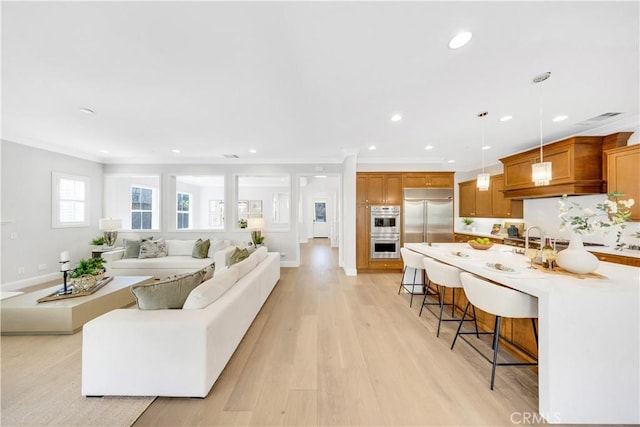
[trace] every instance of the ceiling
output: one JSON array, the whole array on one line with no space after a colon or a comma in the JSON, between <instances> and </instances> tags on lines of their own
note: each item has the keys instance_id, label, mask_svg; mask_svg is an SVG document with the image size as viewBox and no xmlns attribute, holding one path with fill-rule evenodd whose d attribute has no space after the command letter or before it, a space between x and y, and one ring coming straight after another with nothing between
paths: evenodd
<instances>
[{"instance_id":1,"label":"ceiling","mask_svg":"<svg viewBox=\"0 0 640 427\"><path fill-rule=\"evenodd\" d=\"M490 148L484 151L487 165L498 163L497 158L539 145L541 122L544 143L577 134L606 134L621 130L638 131L639 108L639 2L84 2L2 2L2 139L109 163L334 163L355 152L359 163L419 163L432 170L468 171L482 166L482 134ZM448 48L449 40L462 29L473 32L472 41L458 50ZM551 79L534 85L534 77L549 70ZM623 113L603 120L589 120L609 112ZM556 124L550 120L561 113L569 118ZM392 114L402 114L402 121L390 121ZM476 117L481 110L490 113L484 119ZM513 120L500 122L503 115L513 115Z\"/></svg>"}]
</instances>

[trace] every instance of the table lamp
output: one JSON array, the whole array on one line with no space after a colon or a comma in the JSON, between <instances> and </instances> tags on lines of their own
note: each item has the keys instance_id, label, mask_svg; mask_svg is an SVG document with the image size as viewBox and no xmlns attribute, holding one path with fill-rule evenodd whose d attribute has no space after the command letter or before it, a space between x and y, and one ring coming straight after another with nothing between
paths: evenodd
<instances>
[{"instance_id":1,"label":"table lamp","mask_svg":"<svg viewBox=\"0 0 640 427\"><path fill-rule=\"evenodd\" d=\"M104 232L104 236L106 244L110 247L115 245L117 237L117 230L122 228L122 219L104 218L99 220L99 229Z\"/></svg>"},{"instance_id":2,"label":"table lamp","mask_svg":"<svg viewBox=\"0 0 640 427\"><path fill-rule=\"evenodd\" d=\"M261 231L264 227L264 219L261 217L257 218L248 218L248 227L251 231L251 238L253 242L256 246L262 243L263 239L261 235Z\"/></svg>"}]
</instances>

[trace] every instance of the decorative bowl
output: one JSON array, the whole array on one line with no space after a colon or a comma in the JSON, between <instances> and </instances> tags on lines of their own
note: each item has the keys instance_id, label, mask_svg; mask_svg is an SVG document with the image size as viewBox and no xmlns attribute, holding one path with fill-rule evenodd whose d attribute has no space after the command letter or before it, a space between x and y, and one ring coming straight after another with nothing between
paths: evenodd
<instances>
[{"instance_id":1,"label":"decorative bowl","mask_svg":"<svg viewBox=\"0 0 640 427\"><path fill-rule=\"evenodd\" d=\"M492 242L490 242L486 244L482 244L474 241L469 241L468 243L472 248L480 250L486 250L492 247L495 244Z\"/></svg>"}]
</instances>

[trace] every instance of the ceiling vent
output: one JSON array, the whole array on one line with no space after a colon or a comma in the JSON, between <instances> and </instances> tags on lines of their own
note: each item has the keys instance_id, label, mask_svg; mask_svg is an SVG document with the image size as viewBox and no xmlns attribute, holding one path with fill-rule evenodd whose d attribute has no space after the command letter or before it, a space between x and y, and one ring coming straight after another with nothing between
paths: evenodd
<instances>
[{"instance_id":1,"label":"ceiling vent","mask_svg":"<svg viewBox=\"0 0 640 427\"><path fill-rule=\"evenodd\" d=\"M609 119L618 115L623 114L620 112L608 112L602 114L583 121L578 123L576 123L576 125L581 126L590 126L599 124L599 123Z\"/></svg>"},{"instance_id":2,"label":"ceiling vent","mask_svg":"<svg viewBox=\"0 0 640 427\"><path fill-rule=\"evenodd\" d=\"M232 158L236 159L240 157L239 156L235 154L224 154L223 156L226 158Z\"/></svg>"}]
</instances>

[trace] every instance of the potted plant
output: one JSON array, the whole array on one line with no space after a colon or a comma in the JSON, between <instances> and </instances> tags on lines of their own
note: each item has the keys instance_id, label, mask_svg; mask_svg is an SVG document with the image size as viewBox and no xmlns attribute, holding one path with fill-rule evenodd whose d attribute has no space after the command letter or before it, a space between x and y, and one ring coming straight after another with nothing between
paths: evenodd
<instances>
[{"instance_id":1,"label":"potted plant","mask_svg":"<svg viewBox=\"0 0 640 427\"><path fill-rule=\"evenodd\" d=\"M264 241L264 236L260 235L254 235L256 236L252 236L252 238L253 242L256 247L263 245Z\"/></svg>"},{"instance_id":2,"label":"potted plant","mask_svg":"<svg viewBox=\"0 0 640 427\"><path fill-rule=\"evenodd\" d=\"M87 260L83 259L79 261L78 266L69 273L70 282L74 287L76 291L81 292L90 290L96 283L104 277L105 271L104 264L105 260L99 257L95 257Z\"/></svg>"},{"instance_id":3,"label":"potted plant","mask_svg":"<svg viewBox=\"0 0 640 427\"><path fill-rule=\"evenodd\" d=\"M238 227L242 229L247 228L248 224L247 220L245 219L240 219L238 222Z\"/></svg>"},{"instance_id":4,"label":"potted plant","mask_svg":"<svg viewBox=\"0 0 640 427\"><path fill-rule=\"evenodd\" d=\"M100 236L95 238L91 241L91 245L98 246L102 246L106 244L106 240L105 240L104 236Z\"/></svg>"},{"instance_id":5,"label":"potted plant","mask_svg":"<svg viewBox=\"0 0 640 427\"><path fill-rule=\"evenodd\" d=\"M462 218L462 221L465 225L465 230L471 230L471 224L475 221L472 219L467 217L463 217L465 218Z\"/></svg>"}]
</instances>

